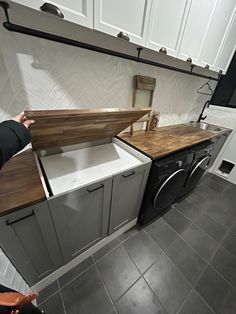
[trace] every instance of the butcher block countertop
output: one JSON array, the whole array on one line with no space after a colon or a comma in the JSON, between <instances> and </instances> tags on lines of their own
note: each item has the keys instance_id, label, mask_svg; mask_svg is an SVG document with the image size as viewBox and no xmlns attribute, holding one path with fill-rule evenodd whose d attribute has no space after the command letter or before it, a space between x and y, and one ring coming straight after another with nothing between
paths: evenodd
<instances>
[{"instance_id":1,"label":"butcher block countertop","mask_svg":"<svg viewBox=\"0 0 236 314\"><path fill-rule=\"evenodd\" d=\"M37 203L46 199L44 191L38 171L32 150L27 150L15 156L6 163L0 171L0 216L10 213L14 211Z\"/></svg>"},{"instance_id":2,"label":"butcher block countertop","mask_svg":"<svg viewBox=\"0 0 236 314\"><path fill-rule=\"evenodd\" d=\"M168 126L160 127L155 131L151 131L147 132L143 131L136 131L132 136L128 133L123 133L119 134L118 138L122 140L126 143L137 149L145 154L152 159L156 159L165 156L169 154L192 146L201 142L203 142L225 132L216 132L208 131L192 127L191 125L183 124L177 124ZM226 131L230 133L230 130Z\"/></svg>"}]
</instances>

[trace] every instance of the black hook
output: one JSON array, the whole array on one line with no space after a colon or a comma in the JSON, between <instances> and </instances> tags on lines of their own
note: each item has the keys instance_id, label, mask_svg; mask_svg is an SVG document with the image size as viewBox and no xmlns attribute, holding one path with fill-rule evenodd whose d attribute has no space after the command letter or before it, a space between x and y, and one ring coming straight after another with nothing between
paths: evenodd
<instances>
[{"instance_id":1,"label":"black hook","mask_svg":"<svg viewBox=\"0 0 236 314\"><path fill-rule=\"evenodd\" d=\"M8 11L9 8L9 4L8 3L4 1L0 1L0 7L2 7L4 11L6 18L7 22L10 22Z\"/></svg>"}]
</instances>

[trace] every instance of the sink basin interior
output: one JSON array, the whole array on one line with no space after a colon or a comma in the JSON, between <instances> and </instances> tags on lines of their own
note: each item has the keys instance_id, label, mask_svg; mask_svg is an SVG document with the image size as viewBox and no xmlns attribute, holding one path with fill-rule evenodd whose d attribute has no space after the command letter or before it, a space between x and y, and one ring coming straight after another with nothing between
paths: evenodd
<instances>
[{"instance_id":1,"label":"sink basin interior","mask_svg":"<svg viewBox=\"0 0 236 314\"><path fill-rule=\"evenodd\" d=\"M224 130L225 130L225 128L215 125L202 122L190 122L190 124L192 127L201 129L215 132L220 132Z\"/></svg>"}]
</instances>

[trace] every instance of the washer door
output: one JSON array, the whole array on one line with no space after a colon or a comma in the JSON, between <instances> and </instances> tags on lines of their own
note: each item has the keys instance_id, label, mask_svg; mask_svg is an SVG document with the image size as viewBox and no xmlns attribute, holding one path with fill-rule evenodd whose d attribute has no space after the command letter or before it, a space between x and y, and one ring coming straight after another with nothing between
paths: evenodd
<instances>
[{"instance_id":1,"label":"washer door","mask_svg":"<svg viewBox=\"0 0 236 314\"><path fill-rule=\"evenodd\" d=\"M185 185L188 190L190 190L194 188L197 184L204 173L209 166L210 160L211 159L209 155L208 155L204 157L194 165L189 175Z\"/></svg>"},{"instance_id":2,"label":"washer door","mask_svg":"<svg viewBox=\"0 0 236 314\"><path fill-rule=\"evenodd\" d=\"M153 205L155 209L159 212L160 212L168 207L172 205L178 194L179 194L183 187L184 183L186 179L186 170L181 168L176 171L169 176L168 176L157 190L153 201Z\"/></svg>"}]
</instances>

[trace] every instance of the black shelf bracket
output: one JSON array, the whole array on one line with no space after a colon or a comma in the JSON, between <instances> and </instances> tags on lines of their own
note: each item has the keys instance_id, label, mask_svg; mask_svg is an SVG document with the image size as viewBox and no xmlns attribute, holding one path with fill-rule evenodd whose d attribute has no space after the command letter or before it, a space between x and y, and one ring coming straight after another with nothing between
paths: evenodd
<instances>
[{"instance_id":1,"label":"black shelf bracket","mask_svg":"<svg viewBox=\"0 0 236 314\"><path fill-rule=\"evenodd\" d=\"M108 55L124 59L141 63L153 66L158 67L177 72L197 77L205 78L206 79L210 79L214 81L219 81L219 76L215 77L205 75L199 73L193 72L193 68L190 69L190 71L171 66L146 59L140 58L140 53L143 48L137 48L138 52L138 56L137 57L115 51L97 46L96 46L78 41L60 36L53 34L37 30L12 23L11 23L8 12L9 8L9 4L4 1L0 1L0 5L3 9L5 14L6 20L3 24L3 27L9 31L23 34L44 39L76 47Z\"/></svg>"}]
</instances>

